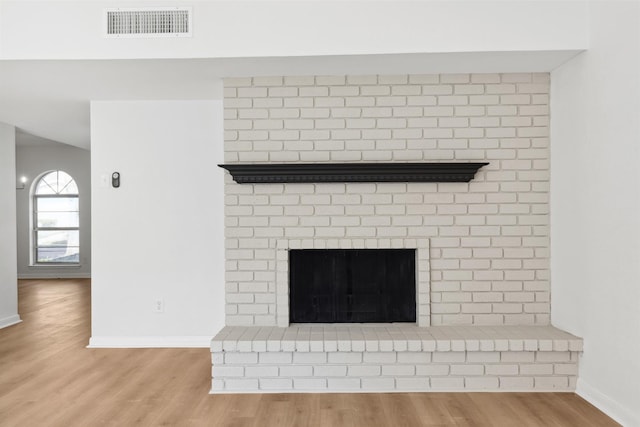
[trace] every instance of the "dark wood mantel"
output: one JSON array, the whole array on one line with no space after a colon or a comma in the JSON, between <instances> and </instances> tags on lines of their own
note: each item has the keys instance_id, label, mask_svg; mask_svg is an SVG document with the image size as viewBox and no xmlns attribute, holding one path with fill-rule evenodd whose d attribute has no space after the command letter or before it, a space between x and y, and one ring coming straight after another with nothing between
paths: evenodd
<instances>
[{"instance_id":1,"label":"dark wood mantel","mask_svg":"<svg viewBox=\"0 0 640 427\"><path fill-rule=\"evenodd\" d=\"M241 184L248 183L311 183L334 182L469 182L474 176L478 169L489 163L442 162L401 163L298 163L276 164L271 163L249 164L220 164L219 166L229 171L236 182Z\"/></svg>"}]
</instances>

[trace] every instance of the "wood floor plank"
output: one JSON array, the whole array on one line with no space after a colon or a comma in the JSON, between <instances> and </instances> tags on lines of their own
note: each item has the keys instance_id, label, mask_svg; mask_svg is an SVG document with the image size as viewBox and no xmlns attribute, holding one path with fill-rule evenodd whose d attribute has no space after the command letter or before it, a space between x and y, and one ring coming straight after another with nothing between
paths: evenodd
<instances>
[{"instance_id":1,"label":"wood floor plank","mask_svg":"<svg viewBox=\"0 0 640 427\"><path fill-rule=\"evenodd\" d=\"M562 426L614 426L618 424L573 393L403 393L379 394L262 394L210 395L210 354L208 349L86 349L90 334L90 280L71 280L24 280L19 283L19 311L24 322L0 330L0 426L151 426L322 427L326 426L363 427L404 426Z\"/></svg>"}]
</instances>

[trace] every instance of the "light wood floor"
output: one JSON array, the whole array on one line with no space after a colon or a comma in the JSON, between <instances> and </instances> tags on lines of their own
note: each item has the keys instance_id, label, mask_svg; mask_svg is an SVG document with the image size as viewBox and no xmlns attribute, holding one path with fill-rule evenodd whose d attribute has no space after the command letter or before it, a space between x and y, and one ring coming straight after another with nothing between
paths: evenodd
<instances>
[{"instance_id":1,"label":"light wood floor","mask_svg":"<svg viewBox=\"0 0 640 427\"><path fill-rule=\"evenodd\" d=\"M575 394L553 393L449 393L209 395L210 377L210 352L206 349L86 349L90 333L90 284L88 280L27 280L19 283L19 310L23 323L0 330L0 426L97 426L104 425L127 426L135 425L168 426L364 426L612 426L617 424Z\"/></svg>"}]
</instances>

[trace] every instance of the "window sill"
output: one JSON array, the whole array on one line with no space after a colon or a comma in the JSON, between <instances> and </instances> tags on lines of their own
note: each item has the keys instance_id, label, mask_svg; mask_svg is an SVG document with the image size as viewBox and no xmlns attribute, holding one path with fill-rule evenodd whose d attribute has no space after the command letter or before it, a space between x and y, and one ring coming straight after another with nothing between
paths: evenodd
<instances>
[{"instance_id":1,"label":"window sill","mask_svg":"<svg viewBox=\"0 0 640 427\"><path fill-rule=\"evenodd\" d=\"M42 268L80 268L83 266L80 264L55 264L51 263L53 264L30 264L29 267Z\"/></svg>"}]
</instances>

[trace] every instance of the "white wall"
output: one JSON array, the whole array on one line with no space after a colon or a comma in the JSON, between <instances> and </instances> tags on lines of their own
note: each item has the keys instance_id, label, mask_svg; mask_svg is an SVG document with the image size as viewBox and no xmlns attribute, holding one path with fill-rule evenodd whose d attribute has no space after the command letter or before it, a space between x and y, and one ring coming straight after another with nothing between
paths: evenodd
<instances>
[{"instance_id":1,"label":"white wall","mask_svg":"<svg viewBox=\"0 0 640 427\"><path fill-rule=\"evenodd\" d=\"M91 102L92 235L93 254L92 277L92 329L91 346L208 346L211 338L224 324L223 171L215 165L223 160L222 119L222 100L209 101L117 101ZM102 178L115 171L121 172L121 188L104 185ZM164 313L153 313L156 298L164 301Z\"/></svg>"},{"instance_id":2,"label":"white wall","mask_svg":"<svg viewBox=\"0 0 640 427\"><path fill-rule=\"evenodd\" d=\"M20 318L18 314L17 295L16 243L16 191L15 187L16 179L15 174L16 170L15 161L15 127L0 122L0 328L20 322Z\"/></svg>"},{"instance_id":3,"label":"white wall","mask_svg":"<svg viewBox=\"0 0 640 427\"><path fill-rule=\"evenodd\" d=\"M16 198L17 205L18 269L18 278L55 278L90 277L91 267L91 200L90 151L46 140L40 145L20 145L21 134L17 134L18 144L16 150L16 169L17 177L25 176L28 180L25 189L17 191ZM79 190L80 214L80 266L31 266L30 241L31 237L30 226L31 204L30 200L31 188L36 180L44 173L53 170L62 170L70 174L77 183ZM30 137L31 140L38 137Z\"/></svg>"},{"instance_id":4,"label":"white wall","mask_svg":"<svg viewBox=\"0 0 640 427\"><path fill-rule=\"evenodd\" d=\"M591 6L590 50L552 72L552 167L551 189L552 263L552 324L584 338L584 355L581 360L577 392L625 425L640 425L640 408L637 403L640 392L640 313L640 171L637 166L640 156L640 4L636 2L594 2Z\"/></svg>"},{"instance_id":5,"label":"white wall","mask_svg":"<svg viewBox=\"0 0 640 427\"><path fill-rule=\"evenodd\" d=\"M342 1L338 2L318 1L179 1L180 5L193 7L193 38L109 39L103 36L104 9L109 7L174 6L177 2L147 1L15 1L0 1L0 57L9 59L148 58L256 57L429 52L538 51L586 48L586 8L583 1L455 1Z\"/></svg>"}]
</instances>

